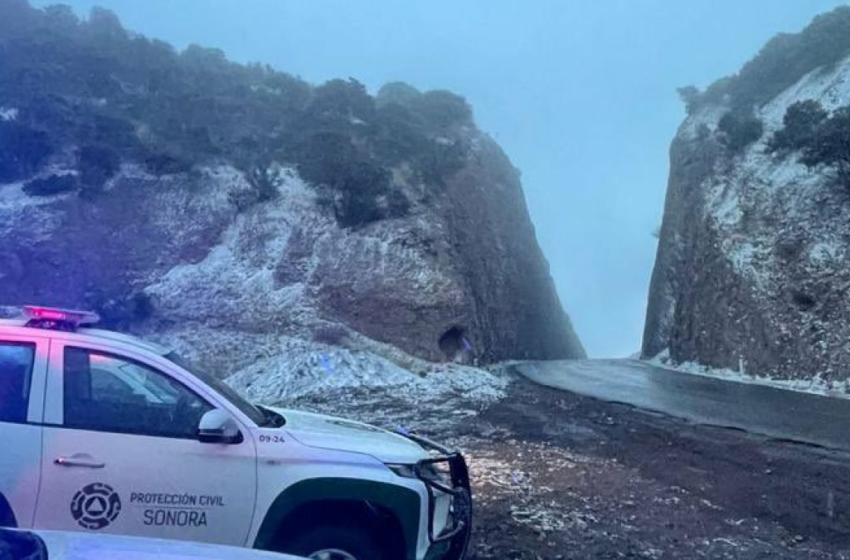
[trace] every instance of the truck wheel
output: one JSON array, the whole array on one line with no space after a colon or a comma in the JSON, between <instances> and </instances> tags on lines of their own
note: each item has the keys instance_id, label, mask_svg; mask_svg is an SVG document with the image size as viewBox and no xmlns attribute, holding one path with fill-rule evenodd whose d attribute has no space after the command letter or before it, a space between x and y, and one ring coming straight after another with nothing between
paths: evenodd
<instances>
[{"instance_id":1,"label":"truck wheel","mask_svg":"<svg viewBox=\"0 0 850 560\"><path fill-rule=\"evenodd\" d=\"M293 538L285 547L285 552L306 557L315 560L390 560L369 532L362 528L340 525L330 525L313 528Z\"/></svg>"}]
</instances>

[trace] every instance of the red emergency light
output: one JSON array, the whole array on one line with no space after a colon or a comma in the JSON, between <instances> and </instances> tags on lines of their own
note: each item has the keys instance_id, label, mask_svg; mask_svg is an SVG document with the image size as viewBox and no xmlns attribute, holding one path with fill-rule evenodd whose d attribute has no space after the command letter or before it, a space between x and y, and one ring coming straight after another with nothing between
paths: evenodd
<instances>
[{"instance_id":1,"label":"red emergency light","mask_svg":"<svg viewBox=\"0 0 850 560\"><path fill-rule=\"evenodd\" d=\"M27 326L31 327L58 330L72 331L81 326L97 323L100 319L99 315L93 312L44 307L38 306L24 306L23 309L25 314L28 319Z\"/></svg>"}]
</instances>

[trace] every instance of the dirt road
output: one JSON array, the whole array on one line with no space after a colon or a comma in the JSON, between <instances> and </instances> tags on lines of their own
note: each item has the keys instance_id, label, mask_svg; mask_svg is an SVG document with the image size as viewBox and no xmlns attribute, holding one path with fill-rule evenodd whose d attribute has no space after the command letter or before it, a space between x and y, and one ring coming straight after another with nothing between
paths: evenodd
<instances>
[{"instance_id":1,"label":"dirt road","mask_svg":"<svg viewBox=\"0 0 850 560\"><path fill-rule=\"evenodd\" d=\"M746 560L785 558L850 560L850 455L798 444L770 440L734 430L693 425L685 421L544 387L516 376L508 387L508 397L475 414L459 409L463 394L442 404L394 402L391 395L346 393L293 404L391 426L406 425L434 438L461 446L470 460L477 508L472 556L473 560L600 559L634 558L657 559L725 558Z\"/></svg>"},{"instance_id":2,"label":"dirt road","mask_svg":"<svg viewBox=\"0 0 850 560\"><path fill-rule=\"evenodd\" d=\"M850 558L850 456L799 445L770 441L736 431L689 425L681 421L534 385L519 379L510 386L510 396L458 430L458 440L470 454L478 506L475 552L476 559L639 558Z\"/></svg>"}]
</instances>

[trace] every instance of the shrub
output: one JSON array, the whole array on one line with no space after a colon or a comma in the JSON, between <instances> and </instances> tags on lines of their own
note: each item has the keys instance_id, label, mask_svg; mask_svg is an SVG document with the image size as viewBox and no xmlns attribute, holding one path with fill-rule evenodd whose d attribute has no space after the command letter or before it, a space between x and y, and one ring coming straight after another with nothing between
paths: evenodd
<instances>
[{"instance_id":1,"label":"shrub","mask_svg":"<svg viewBox=\"0 0 850 560\"><path fill-rule=\"evenodd\" d=\"M380 202L379 197L386 194L389 189L389 173L375 164L368 162L357 162L348 169L342 185L340 195L336 201L335 215L340 225L344 227L356 227L385 218L385 213Z\"/></svg>"},{"instance_id":2,"label":"shrub","mask_svg":"<svg viewBox=\"0 0 850 560\"><path fill-rule=\"evenodd\" d=\"M130 305L133 317L138 321L143 321L150 318L154 312L154 306L152 300L148 294L144 292L139 292L130 297Z\"/></svg>"},{"instance_id":3,"label":"shrub","mask_svg":"<svg viewBox=\"0 0 850 560\"><path fill-rule=\"evenodd\" d=\"M54 150L45 133L28 127L15 121L0 121L0 182L12 182L26 177L36 172Z\"/></svg>"},{"instance_id":4,"label":"shrub","mask_svg":"<svg viewBox=\"0 0 850 560\"><path fill-rule=\"evenodd\" d=\"M818 128L829 116L828 112L816 100L807 100L792 104L787 109L783 119L784 127L775 134L769 143L769 147L772 152L798 150L810 145Z\"/></svg>"},{"instance_id":5,"label":"shrub","mask_svg":"<svg viewBox=\"0 0 850 560\"><path fill-rule=\"evenodd\" d=\"M754 116L745 114L737 114L733 112L727 112L720 120L718 124L718 129L722 134L721 141L731 153L738 153L761 137L763 133L763 124L759 119Z\"/></svg>"},{"instance_id":6,"label":"shrub","mask_svg":"<svg viewBox=\"0 0 850 560\"><path fill-rule=\"evenodd\" d=\"M342 325L334 323L325 323L314 329L312 336L313 341L318 343L341 346L349 336L349 329Z\"/></svg>"},{"instance_id":7,"label":"shrub","mask_svg":"<svg viewBox=\"0 0 850 560\"><path fill-rule=\"evenodd\" d=\"M117 297L104 291L98 290L88 294L86 306L95 310L100 316L102 325L107 328L122 330L129 328L152 317L155 310L153 302L149 295L143 292L138 292Z\"/></svg>"},{"instance_id":8,"label":"shrub","mask_svg":"<svg viewBox=\"0 0 850 560\"><path fill-rule=\"evenodd\" d=\"M190 171L193 166L191 162L180 156L167 152L158 152L156 153L150 153L144 157L143 163L147 171L157 176L168 175L183 173Z\"/></svg>"},{"instance_id":9,"label":"shrub","mask_svg":"<svg viewBox=\"0 0 850 560\"><path fill-rule=\"evenodd\" d=\"M322 119L333 118L341 118L350 123L349 119L355 118L366 122L372 119L375 110L373 98L367 92L364 85L353 79L347 81L337 79L329 81L315 89L312 101L307 112L314 117Z\"/></svg>"},{"instance_id":10,"label":"shrub","mask_svg":"<svg viewBox=\"0 0 850 560\"><path fill-rule=\"evenodd\" d=\"M468 148L462 141L455 141L449 144L432 142L428 149L423 149L421 154L417 156L418 162L417 168L421 179L430 184L444 186L444 178L450 176L461 169L466 162Z\"/></svg>"},{"instance_id":11,"label":"shrub","mask_svg":"<svg viewBox=\"0 0 850 560\"><path fill-rule=\"evenodd\" d=\"M115 14L97 8L88 19L78 20L72 10L62 7L35 10L24 0L0 0L0 97L5 105L20 109L21 123L0 123L0 182L32 176L56 148L83 147L78 151L79 182L85 197L98 192L117 171L121 161L140 161L155 175L180 173L206 162L228 162L244 170L254 183L255 201L273 197L275 178L267 173L271 164L292 164L331 203L342 224L358 224L403 213L408 204L403 195L389 193L389 169L404 164L437 186L464 161L469 147L456 142L456 126L472 123L472 110L462 97L441 90L423 93L402 83L387 84L375 99L357 80L333 80L315 88L300 79L260 64L242 65L228 61L222 51L192 45L180 53L168 44L125 31ZM242 143L245 138L253 139L251 147Z\"/></svg>"},{"instance_id":12,"label":"shrub","mask_svg":"<svg viewBox=\"0 0 850 560\"><path fill-rule=\"evenodd\" d=\"M91 124L88 130L79 130L78 134L92 144L102 146L108 146L123 152L132 152L138 148L139 142L133 126L129 121L109 115L96 114L91 116Z\"/></svg>"},{"instance_id":13,"label":"shrub","mask_svg":"<svg viewBox=\"0 0 850 560\"><path fill-rule=\"evenodd\" d=\"M437 90L423 93L418 104L418 110L429 125L441 128L446 128L458 124L471 124L473 120L472 110L463 97L447 91Z\"/></svg>"},{"instance_id":14,"label":"shrub","mask_svg":"<svg viewBox=\"0 0 850 560\"><path fill-rule=\"evenodd\" d=\"M727 95L731 100L733 107L738 110L749 110L770 100L813 70L836 63L850 54L850 7L842 6L828 13L817 16L804 30L796 34L780 34L770 40L752 60L745 64L738 74L718 81L711 85L702 97L713 102L721 102Z\"/></svg>"},{"instance_id":15,"label":"shrub","mask_svg":"<svg viewBox=\"0 0 850 560\"><path fill-rule=\"evenodd\" d=\"M309 134L301 143L294 148L292 155L297 162L300 175L307 181L315 185L323 185L334 189L342 187L349 169L360 159L357 149L348 135L343 133L322 131Z\"/></svg>"},{"instance_id":16,"label":"shrub","mask_svg":"<svg viewBox=\"0 0 850 560\"><path fill-rule=\"evenodd\" d=\"M850 105L837 110L828 118L822 121L816 128L810 140L803 150L803 162L809 166L824 164L835 167L841 180L845 185L850 186Z\"/></svg>"},{"instance_id":17,"label":"shrub","mask_svg":"<svg viewBox=\"0 0 850 560\"><path fill-rule=\"evenodd\" d=\"M694 113L699 104L700 98L700 93L699 89L692 85L683 87L679 88L678 87L677 92L681 100L685 103L686 108L686 112L689 116Z\"/></svg>"},{"instance_id":18,"label":"shrub","mask_svg":"<svg viewBox=\"0 0 850 560\"><path fill-rule=\"evenodd\" d=\"M242 138L239 143L239 150L234 156L235 165L242 171L246 179L253 189L236 205L244 207L246 202L248 207L253 203L270 201L278 196L280 186L284 183L280 168L276 164L274 154L267 145L255 138Z\"/></svg>"},{"instance_id":19,"label":"shrub","mask_svg":"<svg viewBox=\"0 0 850 560\"><path fill-rule=\"evenodd\" d=\"M406 216L410 212L411 203L405 194L401 190L396 188L391 190L386 196L386 200L385 204L386 208L385 215L386 218L398 218Z\"/></svg>"},{"instance_id":20,"label":"shrub","mask_svg":"<svg viewBox=\"0 0 850 560\"><path fill-rule=\"evenodd\" d=\"M80 149L78 156L78 165L81 183L85 191L90 192L100 191L105 183L120 169L120 156L110 147L99 145L89 145Z\"/></svg>"},{"instance_id":21,"label":"shrub","mask_svg":"<svg viewBox=\"0 0 850 560\"><path fill-rule=\"evenodd\" d=\"M379 109L394 104L406 107L413 107L420 100L422 95L420 91L413 87L403 82L392 82L386 84L380 88L376 98L376 103Z\"/></svg>"},{"instance_id":22,"label":"shrub","mask_svg":"<svg viewBox=\"0 0 850 560\"><path fill-rule=\"evenodd\" d=\"M51 196L75 190L78 186L77 177L71 174L58 175L54 174L47 177L33 180L26 183L23 188L24 192L31 196Z\"/></svg>"},{"instance_id":23,"label":"shrub","mask_svg":"<svg viewBox=\"0 0 850 560\"><path fill-rule=\"evenodd\" d=\"M784 128L776 133L771 142L771 148L775 151L783 150L788 151L797 150L801 151L801 161L811 168L822 164L834 168L837 173L839 181L850 188L850 106L841 107L830 116L819 103L810 100L792 104L788 109L784 118Z\"/></svg>"},{"instance_id":24,"label":"shrub","mask_svg":"<svg viewBox=\"0 0 850 560\"><path fill-rule=\"evenodd\" d=\"M339 224L345 227L355 227L381 219L385 214L378 199L389 192L390 174L380 163L374 160L355 145L350 137L345 134L337 132L320 132L311 134L296 150L299 173L307 181L326 191L330 189L331 193L326 192L319 202L325 205L330 205Z\"/></svg>"},{"instance_id":25,"label":"shrub","mask_svg":"<svg viewBox=\"0 0 850 560\"><path fill-rule=\"evenodd\" d=\"M247 180L252 187L257 202L266 202L272 200L278 196L280 187L283 181L279 171L276 167L269 163L256 163L247 170L246 175Z\"/></svg>"},{"instance_id":26,"label":"shrub","mask_svg":"<svg viewBox=\"0 0 850 560\"><path fill-rule=\"evenodd\" d=\"M410 108L395 103L391 103L378 108L378 119L379 131L375 140L376 153L391 165L413 160L427 150L431 144L424 120L420 115Z\"/></svg>"}]
</instances>

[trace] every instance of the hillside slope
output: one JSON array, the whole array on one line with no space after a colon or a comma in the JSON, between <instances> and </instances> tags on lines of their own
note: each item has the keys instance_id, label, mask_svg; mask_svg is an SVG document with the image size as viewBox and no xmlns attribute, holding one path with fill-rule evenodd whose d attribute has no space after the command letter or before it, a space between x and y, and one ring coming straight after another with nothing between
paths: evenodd
<instances>
[{"instance_id":1,"label":"hillside slope","mask_svg":"<svg viewBox=\"0 0 850 560\"><path fill-rule=\"evenodd\" d=\"M847 108L850 97L850 9L842 8L818 18L800 34L778 36L735 76L720 81L701 94L691 89L682 90L690 112L672 144L669 183L657 260L652 281L643 346L645 358L667 351L675 362L690 361L757 374L793 378L822 377L825 381L846 379L850 361L850 190L845 159L849 157Z\"/></svg>"},{"instance_id":2,"label":"hillside slope","mask_svg":"<svg viewBox=\"0 0 850 560\"><path fill-rule=\"evenodd\" d=\"M585 354L559 301L527 212L519 176L499 147L476 128L465 100L448 92L420 92L403 84L389 84L374 98L355 80L338 80L316 87L262 65L241 66L228 62L221 52L193 46L182 53L123 29L113 14L100 9L81 22L66 7L33 10L24 0L0 0L0 295L0 302L11 305L27 302L98 309L107 324L165 338L206 359L206 366L223 376L282 352L313 352L315 345L345 345L402 361L459 359L468 363L487 363L514 358L563 358Z\"/></svg>"}]
</instances>

